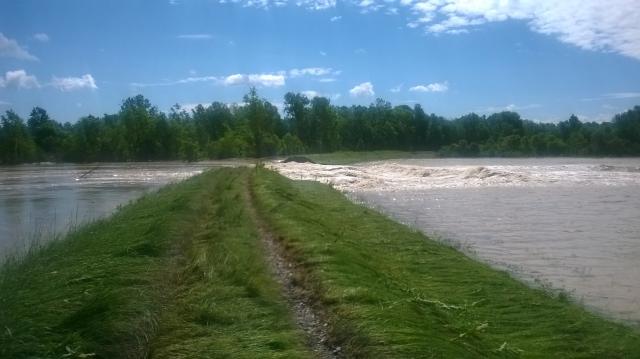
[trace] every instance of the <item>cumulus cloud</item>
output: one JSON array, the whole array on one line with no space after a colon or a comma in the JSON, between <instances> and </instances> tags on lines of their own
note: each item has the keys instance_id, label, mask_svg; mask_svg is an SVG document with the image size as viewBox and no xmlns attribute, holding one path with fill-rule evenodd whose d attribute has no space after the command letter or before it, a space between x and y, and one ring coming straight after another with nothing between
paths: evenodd
<instances>
[{"instance_id":1,"label":"cumulus cloud","mask_svg":"<svg viewBox=\"0 0 640 359\"><path fill-rule=\"evenodd\" d=\"M446 92L448 89L448 85L447 81L442 83L433 83L425 85L417 85L410 88L409 87L409 91L414 92Z\"/></svg>"},{"instance_id":2,"label":"cumulus cloud","mask_svg":"<svg viewBox=\"0 0 640 359\"><path fill-rule=\"evenodd\" d=\"M98 88L92 75L90 74L86 74L79 77L69 77L59 78L54 76L51 82L51 86L57 89L65 92L79 90L84 89L88 89L93 90Z\"/></svg>"},{"instance_id":3,"label":"cumulus cloud","mask_svg":"<svg viewBox=\"0 0 640 359\"><path fill-rule=\"evenodd\" d=\"M301 94L302 94L308 98L311 99L316 97L320 97L322 95L318 92L313 90L305 90L307 91L302 91Z\"/></svg>"},{"instance_id":4,"label":"cumulus cloud","mask_svg":"<svg viewBox=\"0 0 640 359\"><path fill-rule=\"evenodd\" d=\"M280 73L274 74L236 74L230 75L226 77L221 81L223 85L227 86L238 85L249 85L269 87L280 87L285 85L285 78L284 74Z\"/></svg>"},{"instance_id":5,"label":"cumulus cloud","mask_svg":"<svg viewBox=\"0 0 640 359\"><path fill-rule=\"evenodd\" d=\"M371 82L365 82L355 86L355 87L349 90L350 95L353 97L369 96L373 96L375 95L374 88Z\"/></svg>"},{"instance_id":6,"label":"cumulus cloud","mask_svg":"<svg viewBox=\"0 0 640 359\"><path fill-rule=\"evenodd\" d=\"M0 57L6 57L19 59L24 60L29 60L36 61L39 59L37 57L31 54L24 48L18 44L16 40L8 38L2 33L0 33Z\"/></svg>"},{"instance_id":7,"label":"cumulus cloud","mask_svg":"<svg viewBox=\"0 0 640 359\"><path fill-rule=\"evenodd\" d=\"M45 33L37 33L33 35L33 38L38 41L43 42L47 42L50 40L49 36Z\"/></svg>"},{"instance_id":8,"label":"cumulus cloud","mask_svg":"<svg viewBox=\"0 0 640 359\"><path fill-rule=\"evenodd\" d=\"M3 77L0 77L0 87L6 87L30 89L31 88L39 88L40 85L36 77L32 75L28 75L24 69L18 69L20 70L7 71Z\"/></svg>"},{"instance_id":9,"label":"cumulus cloud","mask_svg":"<svg viewBox=\"0 0 640 359\"><path fill-rule=\"evenodd\" d=\"M334 22L338 21L342 19L342 16L334 16L329 19L331 20L329 21Z\"/></svg>"},{"instance_id":10,"label":"cumulus cloud","mask_svg":"<svg viewBox=\"0 0 640 359\"><path fill-rule=\"evenodd\" d=\"M640 7L637 0L612 0L608 1L592 0L532 0L510 1L484 0L427 0L412 2L402 0L402 4L413 12L415 19L410 21L410 27L418 27L420 18L426 32L433 33L462 33L475 26L490 22L504 21L510 19L527 21L531 30L544 34L555 36L561 41L589 50L615 52L638 59L640 59L640 19Z\"/></svg>"}]
</instances>

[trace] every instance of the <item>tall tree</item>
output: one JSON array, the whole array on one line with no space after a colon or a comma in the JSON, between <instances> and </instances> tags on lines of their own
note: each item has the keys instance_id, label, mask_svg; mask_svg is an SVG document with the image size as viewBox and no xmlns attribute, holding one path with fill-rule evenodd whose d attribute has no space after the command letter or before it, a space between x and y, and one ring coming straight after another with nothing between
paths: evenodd
<instances>
[{"instance_id":1,"label":"tall tree","mask_svg":"<svg viewBox=\"0 0 640 359\"><path fill-rule=\"evenodd\" d=\"M7 163L12 164L28 162L35 160L36 150L36 146L23 119L12 110L8 110L0 118L2 126L0 133L0 159L2 163Z\"/></svg>"}]
</instances>

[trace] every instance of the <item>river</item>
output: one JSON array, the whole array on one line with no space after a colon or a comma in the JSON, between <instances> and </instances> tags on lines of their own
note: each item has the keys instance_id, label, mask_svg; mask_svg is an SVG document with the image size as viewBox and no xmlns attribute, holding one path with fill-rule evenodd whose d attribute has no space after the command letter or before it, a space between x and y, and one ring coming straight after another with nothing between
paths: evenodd
<instances>
[{"instance_id":1,"label":"river","mask_svg":"<svg viewBox=\"0 0 640 359\"><path fill-rule=\"evenodd\" d=\"M237 162L218 161L189 163L170 162L78 164L30 164L14 166L0 166L0 258L7 254L19 252L36 242L50 239L86 222L109 215L119 206L125 204L149 191L155 190L168 183L178 181L200 173L205 169L226 166L235 166Z\"/></svg>"},{"instance_id":2,"label":"river","mask_svg":"<svg viewBox=\"0 0 640 359\"><path fill-rule=\"evenodd\" d=\"M343 166L331 166L273 162L271 166L290 178L312 180L330 183L354 200L375 208L386 214L497 268L507 270L518 278L534 285L565 291L581 304L607 316L640 325L640 159L577 158L541 158L537 159L422 159L385 161Z\"/></svg>"}]
</instances>

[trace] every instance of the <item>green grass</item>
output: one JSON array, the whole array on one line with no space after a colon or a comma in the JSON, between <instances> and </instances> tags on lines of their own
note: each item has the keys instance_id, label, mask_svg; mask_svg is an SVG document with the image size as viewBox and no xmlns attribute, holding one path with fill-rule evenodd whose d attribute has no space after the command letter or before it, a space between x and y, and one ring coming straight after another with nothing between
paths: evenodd
<instances>
[{"instance_id":1,"label":"green grass","mask_svg":"<svg viewBox=\"0 0 640 359\"><path fill-rule=\"evenodd\" d=\"M328 186L313 182L291 181L270 171L260 170L254 181L258 208L294 258L305 268L306 282L329 313L333 338L351 357L400 358L528 357L539 358L623 358L640 357L640 335L636 330L599 318L561 296L530 288L504 273L469 258L453 249L432 240L373 211L354 204Z\"/></svg>"},{"instance_id":2,"label":"green grass","mask_svg":"<svg viewBox=\"0 0 640 359\"><path fill-rule=\"evenodd\" d=\"M307 157L318 163L325 164L332 164L339 165L350 164L362 162L394 159L427 158L434 158L436 153L423 151L421 152L412 152L389 150L383 151L341 151L330 153L304 155Z\"/></svg>"},{"instance_id":3,"label":"green grass","mask_svg":"<svg viewBox=\"0 0 640 359\"><path fill-rule=\"evenodd\" d=\"M125 207L110 218L87 226L60 241L56 241L18 261L6 262L0 270L0 358L84 357L117 358L164 357L168 358L219 357L309 357L302 335L295 329L277 285L269 276L256 234L243 205L241 192L248 169L226 169L205 174L147 196Z\"/></svg>"}]
</instances>

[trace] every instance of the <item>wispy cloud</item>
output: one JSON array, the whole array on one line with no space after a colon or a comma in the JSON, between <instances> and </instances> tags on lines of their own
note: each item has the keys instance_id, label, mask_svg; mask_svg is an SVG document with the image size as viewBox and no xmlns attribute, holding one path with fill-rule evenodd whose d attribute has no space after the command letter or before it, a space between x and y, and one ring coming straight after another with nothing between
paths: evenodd
<instances>
[{"instance_id":1,"label":"wispy cloud","mask_svg":"<svg viewBox=\"0 0 640 359\"><path fill-rule=\"evenodd\" d=\"M282 7L291 4L311 10L324 10L336 7L337 0L298 0L294 1L282 0L219 0L219 3L223 4L234 3L241 3L243 7L251 7L265 9L269 9L273 7Z\"/></svg>"},{"instance_id":2,"label":"wispy cloud","mask_svg":"<svg viewBox=\"0 0 640 359\"><path fill-rule=\"evenodd\" d=\"M492 112L513 111L518 111L543 107L539 104L531 104L523 105L509 104L505 106L490 106L486 108L480 109L476 112Z\"/></svg>"},{"instance_id":3,"label":"wispy cloud","mask_svg":"<svg viewBox=\"0 0 640 359\"><path fill-rule=\"evenodd\" d=\"M338 21L342 19L342 16L334 16L329 19L331 20L329 21L334 22Z\"/></svg>"},{"instance_id":4,"label":"wispy cloud","mask_svg":"<svg viewBox=\"0 0 640 359\"><path fill-rule=\"evenodd\" d=\"M349 92L352 97L375 96L374 85L370 82L365 82L355 86L351 89L350 88Z\"/></svg>"},{"instance_id":5,"label":"wispy cloud","mask_svg":"<svg viewBox=\"0 0 640 359\"><path fill-rule=\"evenodd\" d=\"M408 16L407 27L418 28L428 34L463 34L478 26L489 23L510 20L525 21L532 31L553 36L561 41L587 50L619 53L640 60L640 7L637 0L562 0L529 0L509 1L487 0L349 0L344 3L361 8L360 13L369 13L382 9L386 9L385 13L393 16L399 14ZM298 0L294 1L282 0L218 0L222 3L238 3L246 7L269 8L291 4L311 10L324 10L336 7L337 0ZM341 16L337 15L329 19L338 21Z\"/></svg>"},{"instance_id":6,"label":"wispy cloud","mask_svg":"<svg viewBox=\"0 0 640 359\"><path fill-rule=\"evenodd\" d=\"M296 78L308 76L318 77L325 76L337 76L342 72L331 68L317 67L309 67L307 68L296 68L286 71L279 71L271 73L265 73L249 74L239 73L222 76L191 76L186 78L175 80L151 83L134 82L129 85L140 88L147 87L154 87L171 86L185 84L210 82L219 85L227 86L244 85L250 85L266 87L280 87L285 85L288 78ZM336 78L325 78L317 80L321 82L333 82Z\"/></svg>"},{"instance_id":7,"label":"wispy cloud","mask_svg":"<svg viewBox=\"0 0 640 359\"><path fill-rule=\"evenodd\" d=\"M304 68L298 69L296 68L289 70L289 77L294 78L304 76L325 76L329 75L331 76L338 75L342 72L331 68L315 67L310 67L308 68Z\"/></svg>"},{"instance_id":8,"label":"wispy cloud","mask_svg":"<svg viewBox=\"0 0 640 359\"><path fill-rule=\"evenodd\" d=\"M400 84L390 89L390 92L394 93L398 93L402 90L403 84Z\"/></svg>"},{"instance_id":9,"label":"wispy cloud","mask_svg":"<svg viewBox=\"0 0 640 359\"><path fill-rule=\"evenodd\" d=\"M441 83L433 83L425 85L417 85L409 88L409 91L414 92L444 92L448 91L448 84L447 82L443 82Z\"/></svg>"},{"instance_id":10,"label":"wispy cloud","mask_svg":"<svg viewBox=\"0 0 640 359\"><path fill-rule=\"evenodd\" d=\"M51 39L50 38L46 33L37 33L33 35L33 38L38 41L43 42L47 42Z\"/></svg>"},{"instance_id":11,"label":"wispy cloud","mask_svg":"<svg viewBox=\"0 0 640 359\"><path fill-rule=\"evenodd\" d=\"M37 57L29 53L24 47L20 46L16 40L8 38L2 33L0 31L0 57L17 58L15 59L37 61L38 59Z\"/></svg>"},{"instance_id":12,"label":"wispy cloud","mask_svg":"<svg viewBox=\"0 0 640 359\"><path fill-rule=\"evenodd\" d=\"M640 98L640 92L616 92L614 93L607 93L597 97L589 98L583 98L579 100L583 101L587 101L586 102L590 101L611 100L621 99L625 99Z\"/></svg>"},{"instance_id":13,"label":"wispy cloud","mask_svg":"<svg viewBox=\"0 0 640 359\"><path fill-rule=\"evenodd\" d=\"M305 90L307 91L302 91L301 94L302 94L308 98L313 99L311 98L319 97L321 96L319 92L312 90Z\"/></svg>"},{"instance_id":14,"label":"wispy cloud","mask_svg":"<svg viewBox=\"0 0 640 359\"><path fill-rule=\"evenodd\" d=\"M176 36L179 39L198 40L209 40L213 38L213 34L203 33L198 33L196 34L184 34Z\"/></svg>"},{"instance_id":15,"label":"wispy cloud","mask_svg":"<svg viewBox=\"0 0 640 359\"><path fill-rule=\"evenodd\" d=\"M152 83L146 83L134 82L129 85L140 88L145 87L153 87L170 86L195 83L205 83L210 82L219 85L227 86L244 85L251 85L269 87L277 87L284 86L286 77L283 72L276 73L252 74L233 74L225 76L193 76L173 81L169 81Z\"/></svg>"}]
</instances>

